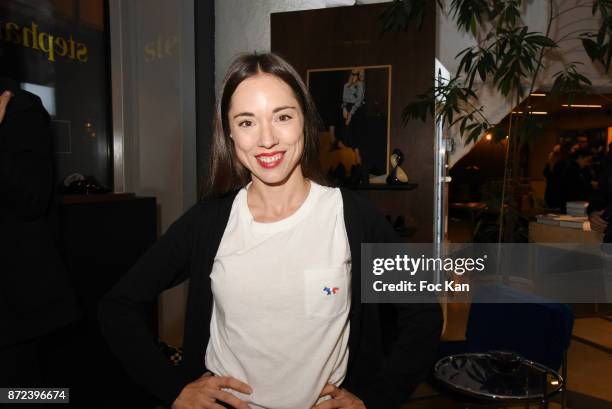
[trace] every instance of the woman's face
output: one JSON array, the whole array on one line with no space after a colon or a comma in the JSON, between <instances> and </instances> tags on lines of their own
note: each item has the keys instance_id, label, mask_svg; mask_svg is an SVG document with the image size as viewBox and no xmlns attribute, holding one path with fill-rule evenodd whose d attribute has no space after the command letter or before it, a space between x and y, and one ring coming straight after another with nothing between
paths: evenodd
<instances>
[{"instance_id":1,"label":"woman's face","mask_svg":"<svg viewBox=\"0 0 612 409\"><path fill-rule=\"evenodd\" d=\"M351 72L349 82L351 83L361 81L365 80L364 79L365 73L363 69L352 69Z\"/></svg>"},{"instance_id":2,"label":"woman's face","mask_svg":"<svg viewBox=\"0 0 612 409\"><path fill-rule=\"evenodd\" d=\"M249 78L240 83L231 98L228 119L237 157L243 166L250 170L252 177L268 184L279 184L285 182L292 174L301 175L300 162L304 146L304 117L298 102L289 86L277 77L264 73Z\"/></svg>"}]
</instances>

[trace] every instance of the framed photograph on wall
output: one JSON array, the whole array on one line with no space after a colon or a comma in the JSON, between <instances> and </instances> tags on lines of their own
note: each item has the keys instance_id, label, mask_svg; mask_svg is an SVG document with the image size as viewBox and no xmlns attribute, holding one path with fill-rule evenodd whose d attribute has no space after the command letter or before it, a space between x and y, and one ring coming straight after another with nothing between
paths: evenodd
<instances>
[{"instance_id":1,"label":"framed photograph on wall","mask_svg":"<svg viewBox=\"0 0 612 409\"><path fill-rule=\"evenodd\" d=\"M378 65L376 66L359 66L335 68L320 68L307 70L307 85L316 105L322 120L324 128L320 134L320 158L322 169L335 182L341 184L355 184L366 183L377 178L384 181L384 176L388 173L389 157L391 90L392 65Z\"/></svg>"}]
</instances>

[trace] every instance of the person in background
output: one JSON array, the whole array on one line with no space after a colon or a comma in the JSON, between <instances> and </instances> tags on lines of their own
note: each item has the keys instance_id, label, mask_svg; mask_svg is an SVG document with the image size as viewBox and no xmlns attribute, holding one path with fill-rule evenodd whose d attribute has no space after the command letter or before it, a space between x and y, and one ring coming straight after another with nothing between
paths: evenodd
<instances>
[{"instance_id":1,"label":"person in background","mask_svg":"<svg viewBox=\"0 0 612 409\"><path fill-rule=\"evenodd\" d=\"M587 136L585 135L580 135L576 138L576 142L575 144L576 148L574 149L588 149L589 147L589 141Z\"/></svg>"},{"instance_id":2,"label":"person in background","mask_svg":"<svg viewBox=\"0 0 612 409\"><path fill-rule=\"evenodd\" d=\"M581 168L581 172L584 174L584 179L591 182L592 186L597 183L592 182L597 180L597 174L595 173L593 165L596 159L597 161L596 152L589 144L588 136L581 135L576 138L569 151L569 154L567 158L567 162L571 164L571 162L575 157L578 151L591 153L591 158L588 165Z\"/></svg>"},{"instance_id":3,"label":"person in background","mask_svg":"<svg viewBox=\"0 0 612 409\"><path fill-rule=\"evenodd\" d=\"M560 195L559 176L560 171L559 170L562 157L561 156L561 145L557 144L549 154L547 161L543 170L543 174L546 180L545 195L545 201L548 208L553 209L557 209L563 206Z\"/></svg>"},{"instance_id":4,"label":"person in background","mask_svg":"<svg viewBox=\"0 0 612 409\"><path fill-rule=\"evenodd\" d=\"M0 387L58 387L53 368L45 366L45 355L49 337L55 332L78 320L81 314L61 259L55 247L56 235L53 219L53 175L50 118L38 97L21 89L15 80L0 77L0 201L0 303Z\"/></svg>"},{"instance_id":5,"label":"person in background","mask_svg":"<svg viewBox=\"0 0 612 409\"><path fill-rule=\"evenodd\" d=\"M593 158L591 168L592 177L594 188L595 190L597 187L597 183L599 180L601 173L602 166L607 152L605 143L601 143L597 145L590 148L593 154Z\"/></svg>"},{"instance_id":6,"label":"person in background","mask_svg":"<svg viewBox=\"0 0 612 409\"><path fill-rule=\"evenodd\" d=\"M364 140L367 136L367 121L365 109L365 70L356 68L351 70L351 72L343 88L343 101L341 105L342 115L344 122L344 143L355 152L355 156L357 164L351 171L350 184L368 183L368 176L367 169L362 168L364 163L362 157Z\"/></svg>"},{"instance_id":7,"label":"person in background","mask_svg":"<svg viewBox=\"0 0 612 409\"><path fill-rule=\"evenodd\" d=\"M591 165L592 154L590 150L577 148L571 155L569 160L561 172L559 181L560 191L560 197L563 210L567 201L588 201L593 191L591 181L590 174L584 170Z\"/></svg>"},{"instance_id":8,"label":"person in background","mask_svg":"<svg viewBox=\"0 0 612 409\"><path fill-rule=\"evenodd\" d=\"M350 74L343 88L343 101L341 106L345 127L345 140L347 144L358 151L360 141L358 140L359 130L355 128L355 118L358 113L364 113L360 110L365 102L365 69L353 69Z\"/></svg>"},{"instance_id":9,"label":"person in background","mask_svg":"<svg viewBox=\"0 0 612 409\"><path fill-rule=\"evenodd\" d=\"M109 344L133 378L174 409L218 409L224 407L260 409L399 409L433 365L442 326L440 304L392 304L391 314L383 313L384 304L361 304L361 242L390 243L398 239L388 222L366 198L350 190L326 186L318 160L318 125L316 107L298 73L285 61L274 54L245 54L236 59L227 71L216 108L208 188L204 199L181 217L100 302L100 324ZM142 308L166 289L191 279L186 316L183 360L177 369L163 357L145 323ZM390 329L384 325L394 315Z\"/></svg>"}]
</instances>

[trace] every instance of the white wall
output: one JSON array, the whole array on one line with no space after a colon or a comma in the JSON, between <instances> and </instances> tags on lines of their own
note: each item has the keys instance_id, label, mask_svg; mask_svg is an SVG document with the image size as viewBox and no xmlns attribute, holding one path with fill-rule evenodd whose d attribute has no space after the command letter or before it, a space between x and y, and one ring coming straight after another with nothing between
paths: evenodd
<instances>
[{"instance_id":1,"label":"white wall","mask_svg":"<svg viewBox=\"0 0 612 409\"><path fill-rule=\"evenodd\" d=\"M135 193L141 196L153 196L157 198L161 234L196 201L195 85L193 0L131 0L127 2L112 0L111 5L111 55L113 91L113 124L115 140L115 179L118 190ZM160 298L160 337L175 345L181 345L186 287L182 285L166 292Z\"/></svg>"}]
</instances>

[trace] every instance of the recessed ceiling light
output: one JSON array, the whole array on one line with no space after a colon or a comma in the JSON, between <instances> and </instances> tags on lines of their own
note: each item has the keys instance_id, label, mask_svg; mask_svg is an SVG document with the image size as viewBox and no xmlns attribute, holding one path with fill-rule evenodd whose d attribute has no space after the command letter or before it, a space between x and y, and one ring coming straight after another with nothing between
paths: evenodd
<instances>
[{"instance_id":1,"label":"recessed ceiling light","mask_svg":"<svg viewBox=\"0 0 612 409\"><path fill-rule=\"evenodd\" d=\"M531 93L530 96L537 97L544 97L547 95L544 93Z\"/></svg>"},{"instance_id":2,"label":"recessed ceiling light","mask_svg":"<svg viewBox=\"0 0 612 409\"><path fill-rule=\"evenodd\" d=\"M598 104L562 104L563 107L572 108L602 108L602 105Z\"/></svg>"}]
</instances>

